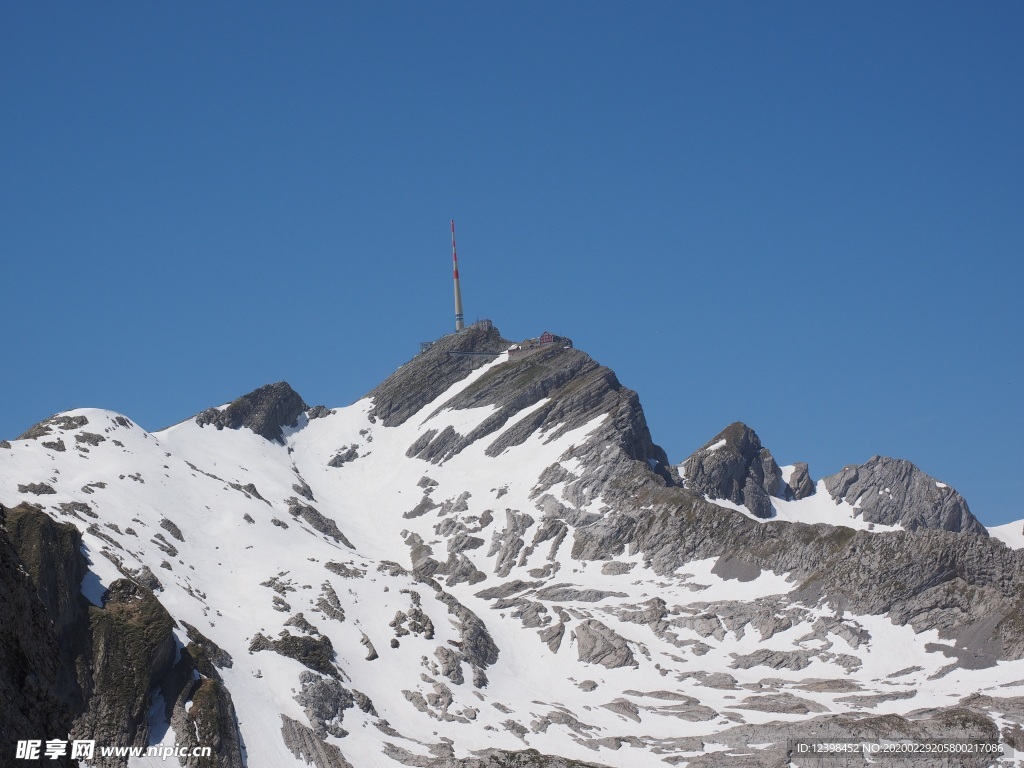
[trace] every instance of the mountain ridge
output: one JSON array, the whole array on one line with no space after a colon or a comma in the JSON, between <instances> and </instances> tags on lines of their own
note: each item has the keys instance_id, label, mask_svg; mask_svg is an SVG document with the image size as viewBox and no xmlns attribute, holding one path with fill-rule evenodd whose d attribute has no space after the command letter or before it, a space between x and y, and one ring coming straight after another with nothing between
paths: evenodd
<instances>
[{"instance_id":1,"label":"mountain ridge","mask_svg":"<svg viewBox=\"0 0 1024 768\"><path fill-rule=\"evenodd\" d=\"M846 728L849 732L938 734L955 721L964 737L1013 739L1024 709L1024 647L1021 610L1024 556L980 530L940 530L953 516L912 514L916 529L847 497L887 487L890 464L872 462L834 498L828 482L776 464L749 427L736 423L676 468L653 441L638 396L583 352L560 343L508 354L509 343L488 323L442 338L350 407L310 407L286 384L269 385L154 434L118 414L84 408L49 418L0 453L0 504L26 501L78 531L89 569L80 586L95 622L124 593L158 601L175 623L151 647L173 641L178 661L134 685L146 695L130 704L134 743L160 737L189 743L199 716L204 740L218 747L213 765L393 765L660 765L665 754L676 764L777 764L796 728ZM115 739L110 723L95 730L96 712L111 711L105 696L90 708L78 704L72 731ZM906 491L892 494L893 507L944 489L897 464ZM754 739L771 745L757 758L739 756L737 744ZM98 679L103 659L86 654L82 674ZM77 570L63 570L64 591L74 592ZM713 736L728 749L696 747ZM13 575L0 595L21 592ZM939 510L954 496L936 492Z\"/></svg>"}]
</instances>

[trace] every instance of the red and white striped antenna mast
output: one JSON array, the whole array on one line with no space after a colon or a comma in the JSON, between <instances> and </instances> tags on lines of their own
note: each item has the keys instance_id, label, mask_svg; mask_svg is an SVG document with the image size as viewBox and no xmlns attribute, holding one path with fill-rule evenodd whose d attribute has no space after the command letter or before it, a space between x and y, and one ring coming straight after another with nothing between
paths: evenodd
<instances>
[{"instance_id":1,"label":"red and white striped antenna mast","mask_svg":"<svg viewBox=\"0 0 1024 768\"><path fill-rule=\"evenodd\" d=\"M457 257L454 219L451 222L452 246L453 268L455 311L455 330L459 331L464 329L464 319L460 287L460 281Z\"/></svg>"}]
</instances>

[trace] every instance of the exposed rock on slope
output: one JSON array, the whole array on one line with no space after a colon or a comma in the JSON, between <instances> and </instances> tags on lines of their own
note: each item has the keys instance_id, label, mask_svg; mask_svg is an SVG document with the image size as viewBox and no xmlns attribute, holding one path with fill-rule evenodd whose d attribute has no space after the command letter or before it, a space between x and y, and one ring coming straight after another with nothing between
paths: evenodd
<instances>
[{"instance_id":1,"label":"exposed rock on slope","mask_svg":"<svg viewBox=\"0 0 1024 768\"><path fill-rule=\"evenodd\" d=\"M781 484L781 472L770 452L764 448L755 432L744 424L737 422L730 425L684 462L683 471L687 487L714 499L725 499L745 506L756 516L767 520L773 513L770 497L778 495Z\"/></svg>"},{"instance_id":2,"label":"exposed rock on slope","mask_svg":"<svg viewBox=\"0 0 1024 768\"><path fill-rule=\"evenodd\" d=\"M30 578L3 524L10 511L0 507L0 614L3 618L0 622L0 751L6 761L15 755L15 739L30 735L43 740L64 738L70 729L72 713L59 693L60 655L53 626ZM53 764L70 765L69 761L63 760Z\"/></svg>"},{"instance_id":3,"label":"exposed rock on slope","mask_svg":"<svg viewBox=\"0 0 1024 768\"><path fill-rule=\"evenodd\" d=\"M786 484L785 492L788 499L800 500L814 494L815 490L815 483L810 477L808 465L804 462L798 462L793 465L792 471Z\"/></svg>"},{"instance_id":4,"label":"exposed rock on slope","mask_svg":"<svg viewBox=\"0 0 1024 768\"><path fill-rule=\"evenodd\" d=\"M60 738L70 731L80 738L93 738L111 746L145 745L147 741L146 717L149 693L158 678L168 670L174 654L170 617L152 595L128 581L112 583L105 609L88 608L79 587L87 568L80 552L81 536L73 526L55 522L38 509L23 505L7 513L12 553L11 562L21 562L37 595L39 608L26 618L29 628L36 618L49 625L44 636L33 636L33 655L46 648L51 658L24 686L44 686L49 698L48 708L64 723ZM12 664L11 669L23 669L27 660ZM4 622L8 626L16 626L17 622Z\"/></svg>"},{"instance_id":5,"label":"exposed rock on slope","mask_svg":"<svg viewBox=\"0 0 1024 768\"><path fill-rule=\"evenodd\" d=\"M688 489L662 488L633 500L634 511L623 505L592 524L575 530L573 558L609 560L628 552L640 552L653 568L666 576L693 560L716 558L732 572L784 574L801 586L802 598L810 604L823 603L861 614L886 614L897 624L911 624L918 633L933 628L959 648L986 660L1024 658L1024 635L1018 631L1024 624L1020 593L1024 578L1024 554L987 537L934 531L876 533L801 523L758 523L738 513L709 504Z\"/></svg>"},{"instance_id":6,"label":"exposed rock on slope","mask_svg":"<svg viewBox=\"0 0 1024 768\"><path fill-rule=\"evenodd\" d=\"M536 430L549 435L552 440L597 418L607 417L604 439L612 440L631 460L654 463L664 468L667 458L663 450L654 445L636 393L622 386L612 371L596 362L582 351L553 346L514 359L489 371L443 406L459 409L493 406L496 411L465 438L467 444L501 430L512 417L530 408L540 405L525 418L521 419L487 447L487 455L496 456L509 447L521 444Z\"/></svg>"},{"instance_id":7,"label":"exposed rock on slope","mask_svg":"<svg viewBox=\"0 0 1024 768\"><path fill-rule=\"evenodd\" d=\"M74 417L61 414L56 414L32 426L18 437L17 440L30 439L35 439L52 434L55 429L63 431L75 429L88 423L88 419L83 416Z\"/></svg>"},{"instance_id":8,"label":"exposed rock on slope","mask_svg":"<svg viewBox=\"0 0 1024 768\"><path fill-rule=\"evenodd\" d=\"M194 417L199 426L212 425L219 429L227 428L234 429L245 427L271 441L282 441L283 437L282 427L296 425L298 418L308 407L301 398L287 383L283 381L261 387L237 399L221 410L215 408L207 409Z\"/></svg>"},{"instance_id":9,"label":"exposed rock on slope","mask_svg":"<svg viewBox=\"0 0 1024 768\"><path fill-rule=\"evenodd\" d=\"M860 511L863 519L869 522L903 526L906 530L933 529L971 533L987 536L987 530L971 513L965 500L955 490L924 473L909 461L874 455L866 464L848 466L834 475L824 478L826 486L833 498L844 499Z\"/></svg>"},{"instance_id":10,"label":"exposed rock on slope","mask_svg":"<svg viewBox=\"0 0 1024 768\"><path fill-rule=\"evenodd\" d=\"M60 697L77 716L84 704L77 662L85 652L88 640L88 603L81 594L80 585L87 571L87 564L81 552L82 538L75 525L56 523L39 508L23 504L7 512L7 527L10 537L42 603L43 611L51 623L58 645L60 660L58 687Z\"/></svg>"},{"instance_id":11,"label":"exposed rock on slope","mask_svg":"<svg viewBox=\"0 0 1024 768\"><path fill-rule=\"evenodd\" d=\"M492 458L540 433L550 442L575 429L601 421L585 443L575 447L573 456L589 469L585 477L573 485L573 503L581 507L600 494L609 482L642 484L654 479L661 484L673 483L664 450L653 443L637 394L621 385L613 372L577 349L552 346L516 357L492 368L433 411L492 408L492 412L464 436L450 427L440 432L426 431L409 449L408 454L436 463L448 460L475 442L489 440L485 453ZM445 392L450 385L493 359L482 353L495 352L510 345L496 331L474 327L442 339L400 369L367 396L374 397L373 416L382 418L387 426L402 424L409 416ZM557 480L549 475L535 491L539 494ZM451 351L473 352L465 356L447 354Z\"/></svg>"},{"instance_id":12,"label":"exposed rock on slope","mask_svg":"<svg viewBox=\"0 0 1024 768\"><path fill-rule=\"evenodd\" d=\"M425 758L393 745L389 745L388 754L394 759L404 765L422 768L604 768L599 764L568 759L563 757L542 754L533 749L515 752L493 749L482 750L476 756L460 759L455 757L449 747L446 755L443 747L434 751L443 753L436 757Z\"/></svg>"},{"instance_id":13,"label":"exposed rock on slope","mask_svg":"<svg viewBox=\"0 0 1024 768\"><path fill-rule=\"evenodd\" d=\"M161 685L171 726L177 735L178 742L188 749L199 747L210 747L212 756L185 762L191 768L244 768L245 764L234 705L218 669L232 667L231 657L192 626L182 622L188 631L191 642L181 650L179 659L170 673L162 679Z\"/></svg>"},{"instance_id":14,"label":"exposed rock on slope","mask_svg":"<svg viewBox=\"0 0 1024 768\"><path fill-rule=\"evenodd\" d=\"M462 331L444 337L387 378L366 396L373 398L372 417L381 421L386 426L399 426L415 413L469 373L487 364L510 345L509 341L502 339L496 327L488 329L474 324ZM448 352L469 352L475 354L459 355ZM493 353L493 357L483 353Z\"/></svg>"},{"instance_id":15,"label":"exposed rock on slope","mask_svg":"<svg viewBox=\"0 0 1024 768\"><path fill-rule=\"evenodd\" d=\"M91 654L88 660L90 673L85 684L86 700L84 712L76 721L72 733L79 739L96 739L99 743L114 746L147 746L149 733L147 718L150 692L170 670L175 656L175 645L171 630L174 621L150 591L127 580L112 582L104 598L104 608L90 607Z\"/></svg>"}]
</instances>

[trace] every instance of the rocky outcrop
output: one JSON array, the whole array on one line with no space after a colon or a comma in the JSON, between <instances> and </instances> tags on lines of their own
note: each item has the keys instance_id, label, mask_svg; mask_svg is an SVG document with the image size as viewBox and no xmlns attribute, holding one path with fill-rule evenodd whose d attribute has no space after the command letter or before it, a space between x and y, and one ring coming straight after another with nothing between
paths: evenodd
<instances>
[{"instance_id":1,"label":"rocky outcrop","mask_svg":"<svg viewBox=\"0 0 1024 768\"><path fill-rule=\"evenodd\" d=\"M599 621L591 619L578 624L574 629L579 659L584 662L599 664L610 669L626 666L638 666L625 639Z\"/></svg>"},{"instance_id":2,"label":"rocky outcrop","mask_svg":"<svg viewBox=\"0 0 1024 768\"><path fill-rule=\"evenodd\" d=\"M496 456L511 447L521 444L535 432L544 433L548 439L554 439L567 432L591 424L596 430L588 442L618 447L626 459L642 463L660 472L664 482L670 482L665 452L653 443L637 394L622 386L613 372L579 350L561 348L556 345L493 368L443 406L457 409L496 405L496 410L466 437L466 444L496 434L486 449L487 455ZM505 429L507 422L524 410L535 406L545 399L545 404Z\"/></svg>"},{"instance_id":3,"label":"rocky outcrop","mask_svg":"<svg viewBox=\"0 0 1024 768\"><path fill-rule=\"evenodd\" d=\"M84 416L72 416L57 414L46 419L34 425L16 438L18 440L33 439L52 434L55 429L65 431L79 428L88 424L88 418Z\"/></svg>"},{"instance_id":4,"label":"rocky outcrop","mask_svg":"<svg viewBox=\"0 0 1024 768\"><path fill-rule=\"evenodd\" d=\"M330 638L322 637L295 636L284 630L278 639L272 640L261 634L255 636L249 647L250 652L269 650L298 661L309 669L331 677L338 677L338 672L334 665L335 653Z\"/></svg>"},{"instance_id":5,"label":"rocky outcrop","mask_svg":"<svg viewBox=\"0 0 1024 768\"><path fill-rule=\"evenodd\" d=\"M33 583L46 615L51 622L58 644L59 659L58 688L61 698L77 713L83 705L81 687L76 667L78 660L85 652L89 621L87 612L88 603L81 593L81 582L87 571L86 561L81 552L82 536L73 525L57 523L38 508L24 504L7 512L7 529L20 558Z\"/></svg>"},{"instance_id":6,"label":"rocky outcrop","mask_svg":"<svg viewBox=\"0 0 1024 768\"><path fill-rule=\"evenodd\" d=\"M36 588L47 614L51 619L58 634L77 621L82 614L85 602L80 591L80 584L87 570L86 562L80 551L82 539L74 525L55 522L40 509L27 504L22 504L6 513L6 528Z\"/></svg>"},{"instance_id":7,"label":"rocky outcrop","mask_svg":"<svg viewBox=\"0 0 1024 768\"><path fill-rule=\"evenodd\" d=\"M803 499L815 493L815 483L810 477L808 465L804 462L797 462L793 466L784 490L787 499L798 500Z\"/></svg>"},{"instance_id":8,"label":"rocky outcrop","mask_svg":"<svg viewBox=\"0 0 1024 768\"><path fill-rule=\"evenodd\" d=\"M450 594L443 590L435 583L435 598L446 605L453 625L459 633L459 640L452 643L457 651L457 659L468 663L473 669L473 685L480 688L487 686L486 668L497 662L499 651L483 621L479 617Z\"/></svg>"},{"instance_id":9,"label":"rocky outcrop","mask_svg":"<svg viewBox=\"0 0 1024 768\"><path fill-rule=\"evenodd\" d=\"M75 739L95 739L98 743L113 746L146 746L148 742L147 716L150 691L171 671L176 647L172 633L173 620L151 592L125 579L112 582L105 595L103 608L89 607L90 640L89 671L84 684L85 707L71 731Z\"/></svg>"},{"instance_id":10,"label":"rocky outcrop","mask_svg":"<svg viewBox=\"0 0 1024 768\"><path fill-rule=\"evenodd\" d=\"M509 346L510 342L502 338L496 328L486 328L474 325L464 330L439 339L429 348L401 367L366 396L373 399L372 417L380 421L386 426L398 426L423 407L474 370L490 362Z\"/></svg>"},{"instance_id":11,"label":"rocky outcrop","mask_svg":"<svg viewBox=\"0 0 1024 768\"><path fill-rule=\"evenodd\" d=\"M1 728L2 733L52 734L53 738L95 739L98 743L113 746L145 746L148 742L147 717L150 691L169 674L175 654L171 617L148 589L130 580L115 580L105 594L103 608L91 606L81 594L81 583L88 567L81 553L82 537L74 526L55 522L36 507L22 505L6 512L6 527L0 538L0 570L19 563L24 576L19 587L33 587L36 607L23 607L19 613L5 612L4 616L19 615L19 621L3 621L4 631L0 632L0 652L13 654L0 665L0 669L19 675L34 667L12 698L12 711L21 713L20 719L37 719L35 729ZM96 765L121 765L125 761L97 759ZM0 673L0 702L4 699L3 673ZM0 719L9 707L0 703ZM0 586L0 608L5 590ZM53 733L54 723L61 723L57 733Z\"/></svg>"},{"instance_id":12,"label":"rocky outcrop","mask_svg":"<svg viewBox=\"0 0 1024 768\"><path fill-rule=\"evenodd\" d=\"M730 425L684 462L682 472L687 487L712 499L725 499L745 506L757 517L766 519L774 515L770 497L777 496L782 485L780 469L769 451L763 447L756 433L744 424L737 422Z\"/></svg>"},{"instance_id":13,"label":"rocky outcrop","mask_svg":"<svg viewBox=\"0 0 1024 768\"><path fill-rule=\"evenodd\" d=\"M541 432L548 441L587 424L594 429L585 443L574 448L576 457L592 470L586 480L575 484L572 503L580 507L597 497L610 481L644 483L651 475L658 476L662 485L673 482L664 451L653 443L637 394L621 385L613 372L578 350L554 345L496 365L435 410L457 410L493 406L494 412L464 436L451 427L436 431L428 430L410 446L406 454L439 464L479 441L487 441L486 455L494 457ZM441 339L396 372L367 396L374 398L373 416L388 426L399 425L473 370L493 361L509 344L497 331L474 327ZM521 412L533 408L524 418Z\"/></svg>"},{"instance_id":14,"label":"rocky outcrop","mask_svg":"<svg viewBox=\"0 0 1024 768\"><path fill-rule=\"evenodd\" d=\"M243 746L233 702L218 670L222 668L230 668L233 663L229 654L191 625L182 621L191 642L181 650L179 661L161 683L169 721L176 735L176 745L189 750L195 747L210 747L213 753L208 757L195 757L179 758L187 768L244 768Z\"/></svg>"},{"instance_id":15,"label":"rocky outcrop","mask_svg":"<svg viewBox=\"0 0 1024 768\"><path fill-rule=\"evenodd\" d=\"M283 442L283 427L293 427L297 425L299 416L309 408L302 399L287 383L283 381L261 387L237 399L222 409L213 408L205 410L194 418L200 426L212 425L219 429L237 429L245 427L270 441Z\"/></svg>"},{"instance_id":16,"label":"rocky outcrop","mask_svg":"<svg viewBox=\"0 0 1024 768\"><path fill-rule=\"evenodd\" d=\"M325 741L321 738L310 728L282 714L281 718L282 722L281 735L285 743L295 756L304 760L306 764L312 764L318 768L353 768L352 764L348 761L336 746Z\"/></svg>"},{"instance_id":17,"label":"rocky outcrop","mask_svg":"<svg viewBox=\"0 0 1024 768\"><path fill-rule=\"evenodd\" d=\"M303 707L317 737L323 739L329 735L339 738L345 737L347 733L342 726L345 710L355 707L355 699L351 691L334 678L325 678L311 672L303 672L300 676L301 690L294 699Z\"/></svg>"},{"instance_id":18,"label":"rocky outcrop","mask_svg":"<svg viewBox=\"0 0 1024 768\"><path fill-rule=\"evenodd\" d=\"M687 759L689 768L716 768L723 765L747 768L775 768L791 764L796 743L823 742L878 743L884 740L902 740L919 743L930 742L998 744L999 730L984 712L965 707L921 710L914 718L895 715L819 715L812 718L788 722L777 718L762 724L740 725L715 733L715 741L726 748ZM988 768L992 763L991 756L980 752L963 752L947 762L944 756L939 763L925 759L919 761L904 754L874 756L870 761L881 766L900 766L919 762L923 765L955 765L964 768ZM832 756L818 760L801 760L799 764L810 766L862 766L867 761L859 754L849 759ZM700 751L704 748L702 737L673 738L674 749ZM788 702L783 698L781 708L767 711L786 711ZM752 751L750 744L761 745Z\"/></svg>"},{"instance_id":19,"label":"rocky outcrop","mask_svg":"<svg viewBox=\"0 0 1024 768\"><path fill-rule=\"evenodd\" d=\"M51 485L44 483L31 483L27 484L18 484L18 492L23 494L30 493L36 495L51 495L56 494L56 490Z\"/></svg>"},{"instance_id":20,"label":"rocky outcrop","mask_svg":"<svg viewBox=\"0 0 1024 768\"><path fill-rule=\"evenodd\" d=\"M866 464L848 466L834 475L824 478L826 487L833 498L846 501L859 510L862 519L868 522L903 526L906 530L933 529L987 535L987 530L971 513L966 501L954 489L926 474L909 461L874 455Z\"/></svg>"},{"instance_id":21,"label":"rocky outcrop","mask_svg":"<svg viewBox=\"0 0 1024 768\"><path fill-rule=\"evenodd\" d=\"M543 754L533 749L515 752L495 749L482 750L474 756L465 758L455 758L451 745L443 743L431 747L432 756L422 756L391 744L386 745L385 754L400 764L417 768L604 768L599 764L575 760L558 756Z\"/></svg>"},{"instance_id":22,"label":"rocky outcrop","mask_svg":"<svg viewBox=\"0 0 1024 768\"><path fill-rule=\"evenodd\" d=\"M657 572L668 575L689 561L725 557L734 569L745 563L748 568L784 574L801 587L795 595L809 604L823 602L856 613L871 615L886 614L898 625L910 625L919 632L935 628L958 647L976 656L975 661L1024 658L1024 616L1018 588L1024 581L1024 551L1014 551L992 538L941 531L898 531L882 533L799 523L758 523L740 514L711 505L687 488L654 488L614 504L615 510L589 526L575 529L572 556L581 559L610 560L627 551L641 553Z\"/></svg>"},{"instance_id":23,"label":"rocky outcrop","mask_svg":"<svg viewBox=\"0 0 1024 768\"><path fill-rule=\"evenodd\" d=\"M11 512L0 506L0 614L3 618L0 622L0 751L5 760L13 760L16 739L30 736L41 740L66 738L72 722L72 712L60 689L61 665L57 638L53 626L35 585L9 536L4 522ZM63 760L51 762L56 765L69 766L70 762Z\"/></svg>"},{"instance_id":24,"label":"rocky outcrop","mask_svg":"<svg viewBox=\"0 0 1024 768\"><path fill-rule=\"evenodd\" d=\"M352 544L340 530L335 522L318 511L315 507L301 502L294 496L286 500L292 518L303 520L316 531L337 541L352 549L354 548Z\"/></svg>"}]
</instances>

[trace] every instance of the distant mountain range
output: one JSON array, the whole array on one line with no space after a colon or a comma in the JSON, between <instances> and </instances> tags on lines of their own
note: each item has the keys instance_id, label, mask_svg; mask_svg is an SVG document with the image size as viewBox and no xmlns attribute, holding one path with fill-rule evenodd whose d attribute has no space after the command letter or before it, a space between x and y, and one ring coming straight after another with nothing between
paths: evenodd
<instances>
[{"instance_id":1,"label":"distant mountain range","mask_svg":"<svg viewBox=\"0 0 1024 768\"><path fill-rule=\"evenodd\" d=\"M356 403L343 408L311 407L284 382L267 386L159 432L148 433L122 414L88 408L57 414L0 447L0 765L149 765L349 768L411 766L432 768L863 765L860 754L816 758L798 743L900 740L936 751L917 765L1005 765L1024 744L1024 522L987 530L956 491L903 459L877 457L816 480L806 464L780 467L749 426L733 423L678 466L653 441L637 394L621 386L613 372L567 342L513 346L488 322L439 339ZM17 740L95 740L91 759L19 759ZM209 747L209 756L143 757L103 756L100 749L152 746ZM906 766L911 758L877 755L876 763Z\"/></svg>"}]
</instances>

